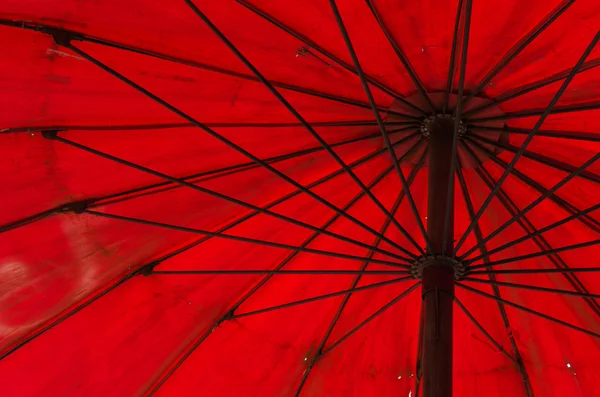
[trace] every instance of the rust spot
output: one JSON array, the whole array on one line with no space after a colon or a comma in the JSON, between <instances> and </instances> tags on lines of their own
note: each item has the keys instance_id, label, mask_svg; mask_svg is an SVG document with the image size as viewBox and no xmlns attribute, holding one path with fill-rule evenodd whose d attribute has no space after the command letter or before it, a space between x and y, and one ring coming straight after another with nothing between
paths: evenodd
<instances>
[{"instance_id":1,"label":"rust spot","mask_svg":"<svg viewBox=\"0 0 600 397\"><path fill-rule=\"evenodd\" d=\"M377 370L373 364L372 363L369 367L369 372L368 372L370 377L374 379L376 378L377 374Z\"/></svg>"}]
</instances>

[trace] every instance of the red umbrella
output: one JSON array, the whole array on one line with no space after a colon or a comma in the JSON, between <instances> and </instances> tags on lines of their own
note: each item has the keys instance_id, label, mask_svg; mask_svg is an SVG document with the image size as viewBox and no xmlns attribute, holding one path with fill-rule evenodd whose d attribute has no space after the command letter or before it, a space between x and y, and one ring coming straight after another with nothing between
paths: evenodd
<instances>
[{"instance_id":1,"label":"red umbrella","mask_svg":"<svg viewBox=\"0 0 600 397\"><path fill-rule=\"evenodd\" d=\"M280 2L269 0L144 2L4 0L1 11L2 69L0 258L0 388L2 395L403 396L600 396L600 249L600 101L600 3L594 0L416 1L357 0Z\"/></svg>"}]
</instances>

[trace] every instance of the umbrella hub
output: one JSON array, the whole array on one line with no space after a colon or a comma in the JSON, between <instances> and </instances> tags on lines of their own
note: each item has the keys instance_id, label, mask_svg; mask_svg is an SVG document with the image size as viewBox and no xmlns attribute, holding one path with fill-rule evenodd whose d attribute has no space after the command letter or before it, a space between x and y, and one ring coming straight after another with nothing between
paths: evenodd
<instances>
[{"instance_id":1,"label":"umbrella hub","mask_svg":"<svg viewBox=\"0 0 600 397\"><path fill-rule=\"evenodd\" d=\"M461 280L465 274L465 267L463 263L452 257L436 255L427 255L429 256L422 257L417 260L411 265L410 272L411 276L416 279L422 279L425 269L432 266L441 266L449 268L453 271L455 280Z\"/></svg>"},{"instance_id":2,"label":"umbrella hub","mask_svg":"<svg viewBox=\"0 0 600 397\"><path fill-rule=\"evenodd\" d=\"M421 123L420 130L422 135L426 138L430 138L432 132L437 130L441 130L451 132L453 136L454 128L456 121L455 115L439 113L438 114L426 117ZM463 137L467 132L467 125L461 120L459 120L458 133L459 138Z\"/></svg>"},{"instance_id":3,"label":"umbrella hub","mask_svg":"<svg viewBox=\"0 0 600 397\"><path fill-rule=\"evenodd\" d=\"M463 169L472 169L498 155L503 152L502 145L509 144L509 134L504 130L505 124L504 112L493 100L479 96L474 96L463 111L458 124L459 153L466 150L463 144L467 144L472 147L480 141L472 141L478 136L482 136L491 143L485 146L485 151L477 150L478 161L474 161L469 154L461 157ZM402 113L417 117L416 123L422 137L431 143L433 132L440 131L440 139L444 141L444 147L448 145L447 136L450 142L454 135L455 122L454 109L458 100L458 96L451 92L448 97L445 92L433 92L428 94L436 110L435 114L423 117L415 114L413 110L404 103L397 100L392 103L390 110L398 113ZM398 122L406 124L407 119L395 113L390 113L386 118L387 128L391 131L398 128ZM405 97L404 101L422 108L427 106L421 94L417 92L410 96ZM424 165L427 169L429 166L429 158ZM407 160L416 163L415 157ZM473 112L478 109L483 111Z\"/></svg>"}]
</instances>

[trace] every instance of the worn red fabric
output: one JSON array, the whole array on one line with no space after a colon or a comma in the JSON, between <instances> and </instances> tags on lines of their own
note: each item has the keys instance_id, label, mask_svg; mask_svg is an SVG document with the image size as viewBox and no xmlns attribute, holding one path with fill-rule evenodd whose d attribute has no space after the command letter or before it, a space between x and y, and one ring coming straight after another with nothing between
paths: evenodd
<instances>
[{"instance_id":1,"label":"worn red fabric","mask_svg":"<svg viewBox=\"0 0 600 397\"><path fill-rule=\"evenodd\" d=\"M275 275L237 306L265 275L130 275L141 266L201 239L203 235L57 209L72 202L91 200L94 211L216 232L254 212L250 209L174 183L148 188L165 180L43 136L42 130L60 130L58 136L129 161L262 208L298 189L72 51L55 43L47 28L65 29L84 36L72 44L209 127L262 160L306 150L305 154L270 163L303 186L339 172L310 190L342 209L362 191L303 126L183 1L80 1L4 0L0 9L0 226L0 394L7 396L71 395L252 396L415 396L418 392L417 350L421 300L418 288L309 366L322 343L325 349L417 281L413 280L352 294L335 322L343 296L231 320L222 318L234 308L241 313L351 288L354 275ZM350 71L352 62L328 2L320 0L290 1L260 0L195 0L196 5L276 88L348 165L380 151L352 169L367 186L383 175L371 191L390 212L402 190L358 77ZM520 354L526 376L455 306L454 394L462 397L600 396L600 339L505 305L506 323L496 302L457 287L457 297L506 351ZM564 7L565 11L483 87L478 98L495 99L562 72L565 78L600 27L600 3L596 0L473 1L465 84L466 95L533 30ZM568 137L535 136L526 150L562 164L563 171L525 155L518 160L515 169L547 190L600 151L600 46L596 46L557 104L565 110L548 116L541 131L560 131ZM386 26L428 92L433 95L445 91L458 1L371 0ZM418 98L418 90L363 0L336 1L365 73L389 89L370 88L386 122L403 120L384 109L404 109L420 123L422 116L392 97ZM215 237L162 261L154 270L276 269L291 251ZM526 214L527 225L516 222L486 244L490 250L598 204L600 196L600 160ZM600 334L600 316L584 298L500 286L501 297ZM483 162L479 169L462 145L458 152L470 198L477 212L491 191L479 173L498 181L505 169L485 153L494 149L500 163L510 163L515 153L478 140L497 136L470 126L468 145ZM314 231L261 213L228 228L226 234L301 246ZM493 111L508 114L542 109L536 116L512 116L499 124L529 132L564 80L557 81L499 104ZM557 258L568 267L599 267L600 246L594 246L502 265L497 269L555 269ZM551 248L599 239L600 209L541 235ZM303 192L270 208L274 212L321 228L337 214ZM382 229L387 218L365 195L347 210L349 214L417 255L415 247L393 225ZM361 269L360 261L299 252L283 269ZM542 194L512 173L501 187L518 212ZM573 285L562 274L498 275L497 280L573 291ZM309 248L366 257L368 249L322 234L308 243ZM511 218L510 210L496 197L478 222L485 237ZM372 246L375 236L342 216L327 226L330 231ZM417 173L410 188L422 221L427 224L427 163ZM455 236L458 241L471 221L459 179L455 182ZM421 247L426 246L408 202L403 199L394 215ZM399 157L420 141L418 127L389 135ZM491 255L493 261L542 250L532 239ZM600 273L578 273L576 277L587 291L600 294ZM426 151L424 141L400 165L407 178ZM296 38L252 11L252 7L300 34ZM390 280L394 275L362 276L357 286ZM527 135L510 133L506 145L519 149ZM378 247L397 255L404 254L384 240ZM490 284L464 283L493 295ZM458 254L477 244L472 232ZM331 58L301 41L302 37L328 52ZM393 257L375 252L373 259L396 261ZM370 264L368 270L390 270L388 265ZM587 140L568 138L586 132Z\"/></svg>"}]
</instances>

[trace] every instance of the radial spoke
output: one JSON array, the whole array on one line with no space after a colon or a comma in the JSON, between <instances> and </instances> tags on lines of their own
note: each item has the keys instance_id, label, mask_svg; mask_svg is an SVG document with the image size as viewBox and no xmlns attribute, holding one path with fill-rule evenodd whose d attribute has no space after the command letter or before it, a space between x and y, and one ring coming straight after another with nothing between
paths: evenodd
<instances>
[{"instance_id":1,"label":"radial spoke","mask_svg":"<svg viewBox=\"0 0 600 397\"><path fill-rule=\"evenodd\" d=\"M145 186L114 194L108 195L96 199L88 206L91 208L116 202L119 197L127 196L117 201L124 201L140 195L132 196L130 194L143 192L149 190L153 190L147 194L153 194L171 189L184 187L169 181L168 181ZM254 169L260 166L252 162L237 165L190 175L178 178L185 181L193 179L192 183L196 183ZM318 147L269 158L262 160L271 164L314 153L325 149ZM369 161L382 154L386 149L379 149L349 164L349 168L354 168ZM318 180L307 185L306 188L311 189L324 183L344 173L342 168ZM269 209L279 203L295 196L299 195L303 191L296 190L264 208ZM368 136L345 141L330 145L333 147L362 141L373 137L373 135ZM407 142L416 137L419 133L413 133L393 143L397 146ZM418 146L418 142L406 152L402 157L403 158L413 152ZM153 189L163 187L168 186L158 191ZM379 133L375 135L379 138Z\"/></svg>"},{"instance_id":2,"label":"radial spoke","mask_svg":"<svg viewBox=\"0 0 600 397\"><path fill-rule=\"evenodd\" d=\"M257 82L260 81L254 76L191 60L141 48L87 35L78 31L69 30L69 33L76 37L80 41L88 42L125 51L155 58L226 76ZM370 109L370 105L356 100L299 86L271 80L271 84L279 88L356 107ZM58 27L38 23L32 26L31 22L23 21L12 21L0 20L0 25L9 26L43 33L50 34ZM382 107L378 106L380 111L400 117L411 116L406 114Z\"/></svg>"},{"instance_id":3,"label":"radial spoke","mask_svg":"<svg viewBox=\"0 0 600 397\"><path fill-rule=\"evenodd\" d=\"M10 354L22 346L48 330L52 328L69 317L95 301L121 284L139 272L139 268L125 276L115 284L95 297L74 308L59 318L54 322L46 326L25 340L21 342L11 350L5 353L2 357L3 358ZM152 268L164 260L190 249L209 238L211 237L207 236L200 240L185 247L179 249L173 253L169 254L158 260L146 265L140 266L143 270L147 267ZM406 271L396 272L398 271L391 271L386 274L395 274L397 275L406 274ZM374 271L373 275L381 275L387 272L385 271ZM352 273L346 272L342 272L345 274L356 274L354 270ZM234 225L231 225L220 230L226 230ZM316 232L313 236L319 235ZM146 271L142 270L142 271L146 275ZM368 272L366 275L370 275Z\"/></svg>"},{"instance_id":4,"label":"radial spoke","mask_svg":"<svg viewBox=\"0 0 600 397\"><path fill-rule=\"evenodd\" d=\"M459 0L457 10L455 21L451 52L450 55L447 82L442 113L446 114L446 110L448 109L449 105L449 100L454 78L455 68L456 55L458 50L459 36L460 32L460 24L461 16L463 5L463 0Z\"/></svg>"},{"instance_id":5,"label":"radial spoke","mask_svg":"<svg viewBox=\"0 0 600 397\"><path fill-rule=\"evenodd\" d=\"M545 78L513 89L495 97L492 102L473 109L465 113L465 118L481 112L495 106L546 86L559 81L565 79L572 70L573 69L567 69ZM580 69L578 73L580 73L594 68L600 65L600 58L599 58L585 62ZM541 130L537 135L540 135Z\"/></svg>"},{"instance_id":6,"label":"radial spoke","mask_svg":"<svg viewBox=\"0 0 600 397\"><path fill-rule=\"evenodd\" d=\"M330 0L330 5L335 17L337 23L355 67L366 95L373 111L385 143L397 172L409 204L426 245L429 252L433 252L430 240L417 209L398 161L397 160L386 130L379 114L375 108L373 96L366 80L361 66L347 31L345 27L340 13L334 0ZM397 222L392 216L392 221L401 232L416 246L423 255L425 254L415 241Z\"/></svg>"},{"instance_id":7,"label":"radial spoke","mask_svg":"<svg viewBox=\"0 0 600 397\"><path fill-rule=\"evenodd\" d=\"M242 223L260 213L254 212L237 220L218 230L218 232L224 232ZM267 205L263 208L271 208L293 197L298 193L293 192ZM363 197L364 193L360 193L347 203L343 209L344 211L348 211ZM340 171L330 174L308 186L316 186L342 173L341 169ZM325 223L322 229L326 229L339 219L341 215L336 213L329 221ZM390 171L389 169L380 174L372 183L372 187L380 182ZM211 236L206 236L188 246L190 248L198 245L212 238ZM304 247L310 243L321 234L317 231L301 246ZM408 155L419 146L419 142L405 153L403 157ZM367 159L363 158L353 164L357 164ZM211 274L217 274L218 270L211 272ZM201 273L188 273L191 274L203 274ZM286 264L285 260L282 264ZM297 254L298 250L294 253Z\"/></svg>"},{"instance_id":8,"label":"radial spoke","mask_svg":"<svg viewBox=\"0 0 600 397\"><path fill-rule=\"evenodd\" d=\"M324 205L345 217L369 232L374 235L379 236L375 230L364 223L346 213L328 201L313 192L278 170L216 132L162 99L130 80L71 44L71 38L63 32L55 32L55 39L58 44L67 48L81 56L107 72L168 109L174 113L194 124L194 125L225 144L239 153L247 157L279 177L315 199ZM391 240L382 236L384 240L401 251L414 258L417 256ZM178 183L182 182L163 174L152 171L153 175ZM70 141L71 145L83 146ZM198 186L189 184L194 189L198 189ZM341 166L348 168L342 161ZM151 170L145 168L145 173ZM329 151L333 150L329 147L326 147ZM135 166L131 163L128 163L129 166ZM65 141L62 137L57 139ZM113 161L117 161L113 156ZM140 171L141 167L137 166ZM354 175L351 171L350 174Z\"/></svg>"},{"instance_id":9,"label":"radial spoke","mask_svg":"<svg viewBox=\"0 0 600 397\"><path fill-rule=\"evenodd\" d=\"M426 102L432 114L436 111L434 106L430 99L424 86L401 49L394 39L385 25L372 0L365 0L368 6L376 20L382 32L383 32L398 58L406 70L417 89Z\"/></svg>"},{"instance_id":10,"label":"radial spoke","mask_svg":"<svg viewBox=\"0 0 600 397\"><path fill-rule=\"evenodd\" d=\"M0 227L0 234L9 231L41 220L53 215L58 212L62 211L64 207L60 206L61 207L56 207L52 209L46 210L38 213L1 226Z\"/></svg>"},{"instance_id":11,"label":"radial spoke","mask_svg":"<svg viewBox=\"0 0 600 397\"><path fill-rule=\"evenodd\" d=\"M232 319L255 315L291 307L298 305L306 304L325 299L327 299L339 296L363 291L411 280L415 279L411 276L408 276L400 278L394 279L368 285L335 292L322 295L305 299L269 307L248 312L233 314Z\"/></svg>"},{"instance_id":12,"label":"radial spoke","mask_svg":"<svg viewBox=\"0 0 600 397\"><path fill-rule=\"evenodd\" d=\"M99 125L59 125L37 126L27 126L1 129L0 134L27 133L51 130L56 131L131 131L184 128L195 127L196 125L192 123L164 123L162 124ZM245 123L236 122L232 123L207 123L203 125L212 128L283 128L304 127L299 123L271 123L257 122ZM314 122L310 124L314 127L320 127L324 128L337 127L352 127L373 126L377 125L376 120L352 120L348 121L330 121ZM385 123L388 126L406 126L415 128L419 128L419 123L412 121L390 121ZM397 130L389 130L390 133Z\"/></svg>"},{"instance_id":13,"label":"radial spoke","mask_svg":"<svg viewBox=\"0 0 600 397\"><path fill-rule=\"evenodd\" d=\"M309 47L314 49L355 75L357 74L357 70L337 56L323 48L308 38L297 32L280 21L276 19L257 7L244 0L237 0L237 2L244 6L254 13L305 44ZM380 82L369 76L366 76L368 82L387 94L423 115L427 114L421 109L405 99L399 94L394 91Z\"/></svg>"},{"instance_id":14,"label":"radial spoke","mask_svg":"<svg viewBox=\"0 0 600 397\"><path fill-rule=\"evenodd\" d=\"M515 168L514 168L511 173L524 183L543 194L547 194L548 190L540 184ZM571 214L575 214L582 211L579 208L563 199L556 194L552 194L548 197L563 210ZM505 168L509 165L496 156L489 150L477 142L467 137L466 138L470 144L471 143L478 149L486 154L495 163L504 168ZM578 219L587 227L594 232L600 234L600 222L590 216L584 216ZM469 144L463 142L470 152L471 150ZM469 254L465 253L462 257L465 257Z\"/></svg>"},{"instance_id":15,"label":"radial spoke","mask_svg":"<svg viewBox=\"0 0 600 397\"><path fill-rule=\"evenodd\" d=\"M541 21L509 50L505 56L487 73L479 84L474 88L466 99L465 104L474 97L499 73L537 37L546 29L563 13L573 4L575 0L565 0Z\"/></svg>"},{"instance_id":16,"label":"radial spoke","mask_svg":"<svg viewBox=\"0 0 600 397\"><path fill-rule=\"evenodd\" d=\"M476 319L468 310L457 297L454 297L455 302L471 321L488 340L494 345L497 350L501 352L507 357L514 363L518 366L520 366L516 359L509 354L483 327Z\"/></svg>"},{"instance_id":17,"label":"radial spoke","mask_svg":"<svg viewBox=\"0 0 600 397\"><path fill-rule=\"evenodd\" d=\"M42 219L48 216L60 213L71 212L81 207L93 208L103 205L124 201L149 194L154 194L183 186L169 181L165 181L99 197L86 199L84 203L72 202L33 215L0 227L0 233L20 227ZM255 163L250 162L189 175L179 178L184 181L196 180L190 182L197 183L201 180L195 178L203 178L202 181L224 176L258 167ZM272 163L307 154L324 149L319 147L314 149L309 149L270 158L263 160ZM349 167L353 168L386 152L385 148L373 152L349 165ZM341 169L306 186L310 189L328 181L343 173ZM377 137L381 134L377 134L336 143L331 146L339 146ZM298 190L266 206L265 210L280 203L301 193L302 192ZM399 145L415 137L418 133L414 133L398 141L393 145ZM416 147L412 147L407 153L411 152Z\"/></svg>"},{"instance_id":18,"label":"radial spoke","mask_svg":"<svg viewBox=\"0 0 600 397\"><path fill-rule=\"evenodd\" d=\"M488 252L490 255L532 238L536 240L537 236L541 238L541 234L560 226L575 219L582 217L595 210L600 208L600 204L579 212L545 227L541 229L535 229L525 216L518 220L527 234L520 238L507 243ZM518 211L518 207L513 203L502 189L499 190L500 195L498 197L505 208L513 217L517 215ZM480 164L476 170L483 181L487 184L488 188L492 189L495 181L485 168ZM477 163L479 160L467 145L464 145L467 151ZM480 255L473 258L468 259L469 263L482 258L485 255ZM526 221L532 227L528 228L521 223L521 220ZM461 260L465 259L463 255L458 258Z\"/></svg>"},{"instance_id":19,"label":"radial spoke","mask_svg":"<svg viewBox=\"0 0 600 397\"><path fill-rule=\"evenodd\" d=\"M579 249L589 247L600 244L600 239L593 240L576 244L553 248L553 249L538 252L512 257L490 262L490 264L469 266L473 270L488 266L495 266L503 264L515 262L548 255L566 251ZM476 257L464 263L469 264L481 258ZM489 253L498 252L495 250L493 250Z\"/></svg>"},{"instance_id":20,"label":"radial spoke","mask_svg":"<svg viewBox=\"0 0 600 397\"><path fill-rule=\"evenodd\" d=\"M414 396L419 397L420 391L420 384L422 377L422 351L423 347L424 313L421 309L420 316L418 332L418 336L417 351L415 363L415 387Z\"/></svg>"},{"instance_id":21,"label":"radial spoke","mask_svg":"<svg viewBox=\"0 0 600 397\"><path fill-rule=\"evenodd\" d=\"M598 159L600 159L600 152L583 164L576 170L563 179L546 192L520 211L514 216L495 230L482 240L482 242L478 244L463 254L461 257L465 258L482 245L489 241L515 222L522 218L525 214L534 208L545 199L551 196L555 192L575 177L579 175L584 170L591 165Z\"/></svg>"},{"instance_id":22,"label":"radial spoke","mask_svg":"<svg viewBox=\"0 0 600 397\"><path fill-rule=\"evenodd\" d=\"M562 139L580 140L585 141L600 142L600 134L594 132L576 131L546 130L539 130L535 136L539 136ZM496 127L478 126L471 125L467 128L472 131L487 131L504 133L525 135L529 134L530 130L526 129L507 127L500 128Z\"/></svg>"},{"instance_id":23,"label":"radial spoke","mask_svg":"<svg viewBox=\"0 0 600 397\"><path fill-rule=\"evenodd\" d=\"M203 269L202 271L183 271L183 273L178 271L166 272L164 274L248 274L241 270L230 270L226 271L220 270L207 270ZM218 232L224 232L246 221L259 213L253 212L233 222L218 230ZM267 205L263 208L271 208L295 196L297 192L293 192ZM365 194L361 192L345 205L343 211L349 211ZM388 168L372 181L371 187L377 185L392 170ZM315 186L333 178L333 177L342 173L341 170L325 177L308 186ZM194 247L212 238L211 236L206 236L185 247L184 250ZM322 229L326 229L339 219L340 214L335 214L330 220L323 225ZM300 247L305 247L321 234L318 230ZM402 156L407 156L419 146L418 142ZM266 272L263 270L249 270L250 274L254 274L257 272ZM159 262L155 262L149 270L152 271ZM299 251L295 251L289 258L293 258ZM279 269L288 262L284 261L277 269ZM356 163L362 162L367 159L364 158L357 161ZM161 262L167 259L169 258L164 258ZM267 275L272 273L263 273ZM424 152L423 158L426 156Z\"/></svg>"},{"instance_id":24,"label":"radial spoke","mask_svg":"<svg viewBox=\"0 0 600 397\"><path fill-rule=\"evenodd\" d=\"M522 153L523 156L544 165L566 172L572 172L576 171L578 167L572 165L544 155L539 153L524 150ZM468 136L488 144L515 153L519 152L519 148L513 145L509 144L496 142L480 136L476 134L472 134ZM585 171L580 174L580 177L600 184L600 175L597 174L590 171Z\"/></svg>"},{"instance_id":25,"label":"radial spoke","mask_svg":"<svg viewBox=\"0 0 600 397\"><path fill-rule=\"evenodd\" d=\"M371 321L380 315L391 307L405 297L417 288L421 283L417 282L412 286L399 295L393 299L355 327L322 352L323 355L328 353L360 329L366 325Z\"/></svg>"},{"instance_id":26,"label":"radial spoke","mask_svg":"<svg viewBox=\"0 0 600 397\"><path fill-rule=\"evenodd\" d=\"M497 304L508 336L515 356L513 360L519 369L523 381L524 387L528 397L533 397L530 380L517 345L511 330L510 322L503 303L498 301ZM462 192L470 219L474 219L475 213L466 182L462 170L461 162L459 161L457 173ZM487 253L487 248L485 243L481 243L483 240L483 236L479 224L476 224L474 231L477 242L480 247L480 252L482 253L485 263L489 263L489 257ZM501 296L498 286L491 286L495 297L500 298ZM495 275L491 274L488 274L488 278L493 281L495 281Z\"/></svg>"},{"instance_id":27,"label":"radial spoke","mask_svg":"<svg viewBox=\"0 0 600 397\"><path fill-rule=\"evenodd\" d=\"M461 283L455 283L459 287L468 290L474 293L488 298L493 300L500 301L506 305L510 306L545 319L564 326L578 331L597 338L600 338L600 334L577 326L566 322L556 318L526 307L505 299L499 298L492 295L479 290L468 286Z\"/></svg>"},{"instance_id":28,"label":"radial spoke","mask_svg":"<svg viewBox=\"0 0 600 397\"><path fill-rule=\"evenodd\" d=\"M84 209L83 213L95 216L134 223L174 230L197 234L201 234L236 241L276 248L291 250L295 250L303 252L357 261L364 261L363 257L335 252L314 249L305 247L305 248L286 244L251 238L232 235L205 230L174 225L146 220L94 211ZM401 268L410 268L410 266L389 261L372 259L370 262Z\"/></svg>"},{"instance_id":29,"label":"radial spoke","mask_svg":"<svg viewBox=\"0 0 600 397\"><path fill-rule=\"evenodd\" d=\"M517 118L522 118L540 116L545 113L545 109L541 108L542 109L530 109L513 112L508 112L504 114L493 116L489 116L478 118L468 118L469 123L479 123L498 120L505 120ZM558 114L576 112L580 112L600 109L600 101L579 103L561 106L555 106L549 114Z\"/></svg>"},{"instance_id":30,"label":"radial spoke","mask_svg":"<svg viewBox=\"0 0 600 397\"><path fill-rule=\"evenodd\" d=\"M359 270L327 270L329 269L317 270L313 269L309 270L273 270L251 269L230 270L224 269L203 269L201 270L156 270L152 271L151 275L328 275L364 275L368 276L395 275L404 275L408 273L408 270L371 270L367 271Z\"/></svg>"},{"instance_id":31,"label":"radial spoke","mask_svg":"<svg viewBox=\"0 0 600 397\"><path fill-rule=\"evenodd\" d=\"M476 278L466 277L461 280L464 282L473 282L477 283L490 284L498 286L507 287L537 291L557 294L568 295L598 299L600 298L600 294L583 293L575 291L556 289L542 287L530 285L520 284L508 282L493 281L480 279Z\"/></svg>"},{"instance_id":32,"label":"radial spoke","mask_svg":"<svg viewBox=\"0 0 600 397\"><path fill-rule=\"evenodd\" d=\"M299 396L317 360L322 357L322 351L349 300L352 295L349 292L344 298L340 304L337 311L316 350L316 353L310 358L299 385L294 396ZM425 151L418 163L414 166L408 179L409 185L411 185L424 164L427 157L427 151ZM405 196L404 191L401 191L392 208L392 213L395 216ZM371 273L358 273L350 288L356 288L362 276ZM386 233L390 225L390 220L386 218L380 230L382 234ZM362 265L360 271L365 272L370 262L365 261ZM378 247L382 239L376 239L374 246ZM371 250L366 258L372 258L375 252Z\"/></svg>"},{"instance_id":33,"label":"radial spoke","mask_svg":"<svg viewBox=\"0 0 600 397\"><path fill-rule=\"evenodd\" d=\"M497 197L508 213L514 217L519 212L519 208L501 188ZM584 293L588 293L586 288L576 275L565 272L562 274L575 290ZM482 240L481 233L475 235L478 238L477 243L482 246L481 251L486 267L490 280L495 281L495 275L491 271L489 256L485 244L479 244ZM480 177L488 187L491 190L495 182L493 178L481 164L476 170ZM548 255L547 258L557 269L568 269L569 267L564 261L558 253L555 252ZM528 234L537 232L537 230L525 215L517 221L520 227ZM533 238L533 241L538 247L542 251L552 250L552 247L541 234ZM600 317L600 305L594 300L585 298L586 302L595 313ZM465 144L464 147L477 163L478 159L469 146ZM491 286L494 291L498 290L497 286ZM523 366L524 381L526 374ZM519 351L514 344L515 352ZM467 271L473 270L467 267ZM499 296L499 292L494 294ZM528 380L525 384L529 385Z\"/></svg>"},{"instance_id":34,"label":"radial spoke","mask_svg":"<svg viewBox=\"0 0 600 397\"><path fill-rule=\"evenodd\" d=\"M182 180L139 165L105 153L57 136L53 136L52 139L62 142L77 148L110 160L158 177L167 180L212 196L241 206L282 220L314 231L319 231L322 233L343 241L366 248L370 247L369 245L353 239L334 233L277 213L270 210L253 205L243 201ZM386 255L409 262L409 259L387 252ZM411 252L403 248L402 252L409 253ZM310 191L303 186L303 191ZM338 211L345 214L345 211L338 209Z\"/></svg>"},{"instance_id":35,"label":"radial spoke","mask_svg":"<svg viewBox=\"0 0 600 397\"><path fill-rule=\"evenodd\" d=\"M568 217L547 226L541 229L539 229L535 232L524 236L493 249L489 253L490 255L501 251L509 248L524 241L528 240L544 233L550 230L558 227L593 211L600 209L600 204L597 204L577 214ZM468 260L470 263L481 258L481 255ZM567 250L568 247L563 247L562 251ZM568 248L569 249L575 249L575 246L568 246L573 248ZM592 242L582 243L585 244L589 244Z\"/></svg>"},{"instance_id":36,"label":"radial spoke","mask_svg":"<svg viewBox=\"0 0 600 397\"><path fill-rule=\"evenodd\" d=\"M53 322L47 325L0 356L0 360L12 353L27 343L68 318L97 300L136 274L142 274L147 275L155 273L160 274L178 274L178 271L170 272L153 272L153 269L159 264L173 257L191 249L212 238L212 236L206 236L202 238L163 256L149 263L139 266L101 293L77 306L62 315ZM292 271L286 272L280 269L292 259L300 251L295 251L280 264L276 270L267 271L263 270L244 270L238 271L208 270L204 270L200 273L194 272L188 272L185 274L224 274L228 275L245 274L269 274L263 280L265 282L274 274L338 274L342 275L353 274L357 274L356 270L340 271L320 270L312 271L300 271L303 273L299 273ZM373 271L376 273L360 273L364 275L403 275L408 273L406 271ZM233 222L220 229L219 232L223 232L239 224L258 213L254 213ZM322 227L327 228L341 216L337 214ZM320 235L316 231L302 246L304 247ZM270 204L273 206L286 200L285 197ZM344 208L347 210L351 208L353 201ZM259 283L255 288L258 289L263 284ZM414 145L413 149L418 145ZM371 156L378 152L374 152Z\"/></svg>"},{"instance_id":37,"label":"radial spoke","mask_svg":"<svg viewBox=\"0 0 600 397\"><path fill-rule=\"evenodd\" d=\"M337 274L357 274L356 283L353 283L352 288L356 287L361 275L382 275L384 271L379 270L366 272L366 269L375 251L372 248L363 262L359 270L327 270L323 271L317 270L283 270L283 268L295 258L299 251L295 251L286 257L275 269L268 271L267 275L230 308L215 324L212 329L206 332L197 339L185 353L181 358L176 361L169 371L160 376L154 386L150 389L153 393L161 387L164 383L208 336L221 323L226 320L231 319L236 310L248 299L271 279L275 274L326 274L330 275ZM413 173L410 180L412 182L423 165L426 155L426 149L419 162L413 169ZM337 213L323 225L323 228L328 228L341 217ZM306 247L316 239L320 234L315 233L305 241L300 247ZM316 356L311 359L310 367L305 373L303 380L298 390L300 390L316 358ZM392 212L395 214L402 200L402 195L400 195L393 207ZM381 234L385 234L389 223L387 217L381 230ZM408 271L404 270L402 271L395 271L394 275L404 275ZM374 247L378 246L382 239L377 238ZM346 211L353 205L350 203L345 208ZM337 317L331 326L331 329L337 320ZM345 302L350 295L349 293L344 300ZM342 306L337 315L341 314ZM164 272L154 272L156 273L165 274Z\"/></svg>"},{"instance_id":38,"label":"radial spoke","mask_svg":"<svg viewBox=\"0 0 600 397\"><path fill-rule=\"evenodd\" d=\"M465 241L476 223L485 211L510 173L521 156L556 104L571 82L585 60L594 48L600 37L600 30L594 37L567 78L565 80L529 134L521 146L516 153L508 167L499 179L497 184L492 190L477 213L474 219L470 224L465 232L457 244L455 250L457 252Z\"/></svg>"},{"instance_id":39,"label":"radial spoke","mask_svg":"<svg viewBox=\"0 0 600 397\"><path fill-rule=\"evenodd\" d=\"M18 343L11 347L0 355L0 361L4 359L38 337L61 323L101 298L134 276L138 274L138 269L131 271L125 275L116 282L99 293L94 296L75 306L67 309L61 313L54 319L50 322L45 324L40 328L34 330L34 332L23 339L19 340Z\"/></svg>"},{"instance_id":40,"label":"radial spoke","mask_svg":"<svg viewBox=\"0 0 600 397\"><path fill-rule=\"evenodd\" d=\"M185 181L193 178L211 176L200 180L197 179L191 182L196 183L233 174L237 172L241 172L260 167L256 164L252 162L234 166L228 167L218 170L214 170L179 178ZM123 192L105 196L95 200L89 207L91 208L108 204L107 200L158 187L168 186L172 189L183 187L182 185L175 184L169 181L159 183L138 188ZM287 155L278 156L263 160L272 164L319 151L324 149L320 147L313 149L306 149L302 151L291 153ZM349 168L355 168L379 156L385 152L385 149L379 149L349 164ZM331 180L336 177L343 174L344 170L340 168L338 171L333 172L305 186L307 189L311 189ZM293 192L264 207L265 209L269 209L275 205L303 193L300 189ZM407 142L417 137L418 133L413 133L393 143L397 146ZM401 159L406 158L419 147L420 142L416 142L406 153L402 155ZM364 140L363 138L343 142L342 144L352 143ZM335 144L331 146L340 146L340 144ZM162 191L168 190L164 188ZM130 197L126 197L124 200ZM150 192L155 193L156 191Z\"/></svg>"},{"instance_id":41,"label":"radial spoke","mask_svg":"<svg viewBox=\"0 0 600 397\"><path fill-rule=\"evenodd\" d=\"M600 272L600 267L594 267L576 268L570 267L568 268L544 269L519 269L501 270L479 271L475 271L467 270L467 274L470 276L474 275L497 274L517 275L542 274L569 273L589 273Z\"/></svg>"},{"instance_id":42,"label":"radial spoke","mask_svg":"<svg viewBox=\"0 0 600 397\"><path fill-rule=\"evenodd\" d=\"M453 214L454 208L452 204L454 199L454 178L457 160L457 150L461 120L463 94L466 72L471 16L472 4L472 0L466 0L464 25L460 67L459 81L457 101L454 118L454 127L451 154L451 163L448 175L448 184L446 208L446 212L444 220L442 246L446 249L448 240L449 228L451 215Z\"/></svg>"},{"instance_id":43,"label":"radial spoke","mask_svg":"<svg viewBox=\"0 0 600 397\"><path fill-rule=\"evenodd\" d=\"M328 145L323 139L310 125L269 82L243 55L223 34L194 4L191 0L185 0L186 3L193 11L221 40L236 56L246 67L250 69L253 73L265 86L288 110L297 120L301 122L310 133L327 151L355 182L369 197L373 202L392 222L418 250L422 250L410 235L391 215L385 207L373 193L369 191L365 185L346 165L343 161ZM379 110L375 110L375 115L381 129ZM373 107L374 103L370 99L369 103Z\"/></svg>"}]
</instances>

